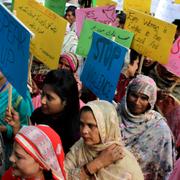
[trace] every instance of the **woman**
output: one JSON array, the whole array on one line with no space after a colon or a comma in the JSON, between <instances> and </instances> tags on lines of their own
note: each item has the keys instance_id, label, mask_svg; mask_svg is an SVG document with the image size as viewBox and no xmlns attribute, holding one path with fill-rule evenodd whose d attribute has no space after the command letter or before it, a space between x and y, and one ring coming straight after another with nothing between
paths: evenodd
<instances>
[{"instance_id":1,"label":"woman","mask_svg":"<svg viewBox=\"0 0 180 180\"><path fill-rule=\"evenodd\" d=\"M76 80L79 93L79 97L81 96L82 84L82 83L79 78L77 71L79 66L79 61L77 57L74 53L70 52L64 52L60 57L59 61L59 65L58 69L66 69L72 72L73 73ZM84 105L83 101L81 100L79 100L80 106L81 107L85 106Z\"/></svg>"},{"instance_id":2,"label":"woman","mask_svg":"<svg viewBox=\"0 0 180 180\"><path fill-rule=\"evenodd\" d=\"M81 109L80 113L80 117L81 121L80 130L82 138L71 148L69 153L66 155L65 164L65 168L67 173L68 179L105 179L109 179L113 180L117 179L120 180L124 179L129 180L127 179L139 180L144 179L140 168L136 160L132 154L123 147L121 139L119 127L117 114L115 109L113 105L108 102L104 101L93 101L88 103Z\"/></svg>"},{"instance_id":3,"label":"woman","mask_svg":"<svg viewBox=\"0 0 180 180\"><path fill-rule=\"evenodd\" d=\"M2 178L2 180L22 180L20 179L27 180L25 179L32 180L36 180L34 179L43 180L61 180L65 179L65 174L63 165L64 159L64 154L60 138L56 132L48 126L42 125L37 126L25 126L16 134L15 139L13 150L10 160L12 163L12 167L6 172Z\"/></svg>"},{"instance_id":4,"label":"woman","mask_svg":"<svg viewBox=\"0 0 180 180\"><path fill-rule=\"evenodd\" d=\"M179 77L168 69L171 65L168 67L157 64L152 71L151 70L149 76L152 77L155 81L159 89L158 92L158 97L155 106L158 112L160 112L167 120L167 122L175 138L175 141L177 141L177 139L180 134L180 77Z\"/></svg>"},{"instance_id":5,"label":"woman","mask_svg":"<svg viewBox=\"0 0 180 180\"><path fill-rule=\"evenodd\" d=\"M32 124L44 124L48 125L56 131L60 136L62 140L63 148L66 154L68 152L70 147L79 139L79 102L77 84L72 73L66 70L51 70L47 75L44 81L42 92L42 101L41 99L42 106L34 111L31 117Z\"/></svg>"},{"instance_id":6,"label":"woman","mask_svg":"<svg viewBox=\"0 0 180 180\"><path fill-rule=\"evenodd\" d=\"M59 61L59 67L57 68L61 69L65 69L69 70L74 73L77 71L79 65L79 61L77 57L74 53L70 52L63 52L65 53L61 54Z\"/></svg>"},{"instance_id":7,"label":"woman","mask_svg":"<svg viewBox=\"0 0 180 180\"><path fill-rule=\"evenodd\" d=\"M154 80L147 76L139 75L131 81L127 88L125 97L122 101L122 103L119 107L118 112L122 119L121 128L122 126L122 136L126 146L135 156L140 164L144 174L146 180L168 179L167 178L173 167L174 154L173 143L171 132L166 122L166 119L157 112L152 110L156 101L157 92L157 88Z\"/></svg>"},{"instance_id":8,"label":"woman","mask_svg":"<svg viewBox=\"0 0 180 180\"><path fill-rule=\"evenodd\" d=\"M12 152L13 138L13 128L10 126L4 121L5 117L6 108L8 107L8 96L9 83L0 70L0 133L2 133L3 141L5 146L3 150L5 153L5 163L6 169L8 169L10 165L9 161L9 157ZM31 100L30 94L27 90L27 97L28 98L24 99L20 95L15 89L16 88L12 87L12 107L19 113L20 119L20 124L22 125L26 125L28 124L28 120L31 115L32 111L33 113L33 108ZM2 164L2 148L0 148L0 164ZM0 172L1 176L2 175L1 173L1 169ZM0 136L1 138L1 134Z\"/></svg>"}]
</instances>

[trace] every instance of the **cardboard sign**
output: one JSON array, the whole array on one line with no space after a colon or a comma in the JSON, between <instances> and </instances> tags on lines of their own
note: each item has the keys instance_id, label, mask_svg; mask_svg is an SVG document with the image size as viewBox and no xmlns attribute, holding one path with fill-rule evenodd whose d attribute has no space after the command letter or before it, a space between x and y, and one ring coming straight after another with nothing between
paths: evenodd
<instances>
[{"instance_id":1,"label":"cardboard sign","mask_svg":"<svg viewBox=\"0 0 180 180\"><path fill-rule=\"evenodd\" d=\"M58 15L63 16L64 16L65 7L66 3L66 0L45 0L45 7L46 7L58 14Z\"/></svg>"},{"instance_id":2,"label":"cardboard sign","mask_svg":"<svg viewBox=\"0 0 180 180\"><path fill-rule=\"evenodd\" d=\"M18 19L15 17L1 4L0 5L0 69L3 73L9 82L13 85L20 95L22 95L25 99L26 97L27 86L28 68L29 50L31 34L30 33L25 26L20 23Z\"/></svg>"},{"instance_id":3,"label":"cardboard sign","mask_svg":"<svg viewBox=\"0 0 180 180\"><path fill-rule=\"evenodd\" d=\"M123 65L125 56L127 52L127 48L124 47L94 32L93 35L93 39L90 51L86 60L84 68L81 77L81 79L85 87L89 88L96 96L103 100L112 101L114 96L115 90L116 89L119 78L120 73Z\"/></svg>"},{"instance_id":4,"label":"cardboard sign","mask_svg":"<svg viewBox=\"0 0 180 180\"><path fill-rule=\"evenodd\" d=\"M77 48L76 53L84 57L86 57L88 54L89 50L91 46L92 39L92 35L94 31L110 39L112 39L114 36L115 38L115 42L116 42L124 46L129 48L131 45L132 40L134 35L134 33L118 28L110 26L104 24L89 20L85 20L82 31L81 32L80 37Z\"/></svg>"},{"instance_id":5,"label":"cardboard sign","mask_svg":"<svg viewBox=\"0 0 180 180\"><path fill-rule=\"evenodd\" d=\"M118 4L112 0L95 0L95 3L93 3L97 6L101 6L112 5L116 6Z\"/></svg>"},{"instance_id":6,"label":"cardboard sign","mask_svg":"<svg viewBox=\"0 0 180 180\"><path fill-rule=\"evenodd\" d=\"M76 12L76 18L77 30L77 34L79 37L83 24L83 23L85 19L89 19L93 20L97 22L102 22L100 23L115 25L116 23L116 11L115 6L104 6L106 7L89 8L85 8L77 9Z\"/></svg>"},{"instance_id":7,"label":"cardboard sign","mask_svg":"<svg viewBox=\"0 0 180 180\"><path fill-rule=\"evenodd\" d=\"M150 13L151 5L151 0L124 0L123 7L125 11L129 9L135 9L141 11L145 13L149 13L148 14Z\"/></svg>"},{"instance_id":8,"label":"cardboard sign","mask_svg":"<svg viewBox=\"0 0 180 180\"><path fill-rule=\"evenodd\" d=\"M176 5L177 4L180 4L180 0L175 0Z\"/></svg>"},{"instance_id":9,"label":"cardboard sign","mask_svg":"<svg viewBox=\"0 0 180 180\"><path fill-rule=\"evenodd\" d=\"M132 45L131 47L141 54L161 63L162 64L166 64L168 61L170 50L172 46L176 30L176 26L157 19L145 14L139 12L134 10L128 10L127 13L127 17L125 25L125 29L126 29L135 33L135 36L133 40Z\"/></svg>"},{"instance_id":10,"label":"cardboard sign","mask_svg":"<svg viewBox=\"0 0 180 180\"><path fill-rule=\"evenodd\" d=\"M167 69L169 71L179 77L180 77L180 36L175 42L171 50L171 52L168 64L164 65Z\"/></svg>"},{"instance_id":11,"label":"cardboard sign","mask_svg":"<svg viewBox=\"0 0 180 180\"><path fill-rule=\"evenodd\" d=\"M157 18L168 22L171 23L176 19L180 19L180 4L176 4L174 3L170 0L159 0L159 3L155 13L155 17Z\"/></svg>"},{"instance_id":12,"label":"cardboard sign","mask_svg":"<svg viewBox=\"0 0 180 180\"><path fill-rule=\"evenodd\" d=\"M64 39L64 35L66 30L67 21L62 18L58 15L48 9L44 7L39 3L34 0L16 0L14 4L14 9L16 12L16 16L35 34L35 38L33 40L32 38L30 49L33 55L34 55L51 69L55 69L58 67L58 63L62 45Z\"/></svg>"}]
</instances>

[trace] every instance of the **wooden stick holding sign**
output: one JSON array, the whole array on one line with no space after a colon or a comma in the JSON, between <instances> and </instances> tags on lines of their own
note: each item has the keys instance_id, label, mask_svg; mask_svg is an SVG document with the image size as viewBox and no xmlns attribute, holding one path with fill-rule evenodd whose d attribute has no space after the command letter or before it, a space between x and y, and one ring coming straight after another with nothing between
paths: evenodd
<instances>
[{"instance_id":1,"label":"wooden stick holding sign","mask_svg":"<svg viewBox=\"0 0 180 180\"><path fill-rule=\"evenodd\" d=\"M32 87L32 79L31 72L33 60L33 55L31 54L30 56L28 70L28 81L31 87Z\"/></svg>"},{"instance_id":2,"label":"wooden stick holding sign","mask_svg":"<svg viewBox=\"0 0 180 180\"><path fill-rule=\"evenodd\" d=\"M11 113L12 105L12 86L13 85L9 84L8 93L8 109L9 113Z\"/></svg>"},{"instance_id":3,"label":"wooden stick holding sign","mask_svg":"<svg viewBox=\"0 0 180 180\"><path fill-rule=\"evenodd\" d=\"M143 64L144 60L144 56L142 55L139 66L138 70L138 74L141 74Z\"/></svg>"}]
</instances>

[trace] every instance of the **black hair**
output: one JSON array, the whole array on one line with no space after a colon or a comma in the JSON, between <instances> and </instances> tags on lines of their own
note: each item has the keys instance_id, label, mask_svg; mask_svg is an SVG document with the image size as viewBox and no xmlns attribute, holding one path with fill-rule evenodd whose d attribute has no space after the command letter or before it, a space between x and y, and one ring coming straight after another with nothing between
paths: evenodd
<instances>
[{"instance_id":1,"label":"black hair","mask_svg":"<svg viewBox=\"0 0 180 180\"><path fill-rule=\"evenodd\" d=\"M121 24L125 24L126 20L126 15L122 10L119 14L118 13L116 17L119 18L119 23Z\"/></svg>"},{"instance_id":2,"label":"black hair","mask_svg":"<svg viewBox=\"0 0 180 180\"><path fill-rule=\"evenodd\" d=\"M86 8L91 7L92 1L93 0L78 0L78 2L82 7L83 5L85 9Z\"/></svg>"},{"instance_id":3,"label":"black hair","mask_svg":"<svg viewBox=\"0 0 180 180\"><path fill-rule=\"evenodd\" d=\"M62 101L65 101L65 105L64 109L60 112L59 119L57 123L57 129L60 128L60 136L62 140L64 151L67 152L69 148L68 144L69 145L71 145L70 147L73 145L74 141L75 140L73 140L79 131L79 96L78 92L77 83L72 72L68 70L64 69L59 69L61 70L53 70L48 73L44 81L44 85L46 84L51 86L54 92L60 97ZM67 148L66 146L67 143Z\"/></svg>"},{"instance_id":4,"label":"black hair","mask_svg":"<svg viewBox=\"0 0 180 180\"><path fill-rule=\"evenodd\" d=\"M74 6L68 6L68 8L66 10L66 15L68 11L69 12L72 12L72 15L75 16L75 10L78 8Z\"/></svg>"},{"instance_id":5,"label":"black hair","mask_svg":"<svg viewBox=\"0 0 180 180\"><path fill-rule=\"evenodd\" d=\"M92 112L93 113L92 109L88 106L83 106L80 111L80 116L81 114L81 113L86 112Z\"/></svg>"},{"instance_id":6,"label":"black hair","mask_svg":"<svg viewBox=\"0 0 180 180\"><path fill-rule=\"evenodd\" d=\"M137 58L138 58L140 62L140 54L133 49L131 49L130 54L130 64L133 65L135 60L137 60Z\"/></svg>"},{"instance_id":7,"label":"black hair","mask_svg":"<svg viewBox=\"0 0 180 180\"><path fill-rule=\"evenodd\" d=\"M180 19L175 19L172 23L176 25L177 26L177 30L180 30Z\"/></svg>"}]
</instances>

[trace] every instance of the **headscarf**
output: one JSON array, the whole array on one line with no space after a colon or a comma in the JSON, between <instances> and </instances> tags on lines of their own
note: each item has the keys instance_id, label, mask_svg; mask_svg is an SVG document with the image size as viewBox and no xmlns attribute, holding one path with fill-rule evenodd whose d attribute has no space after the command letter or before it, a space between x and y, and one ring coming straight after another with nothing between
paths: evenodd
<instances>
[{"instance_id":1,"label":"headscarf","mask_svg":"<svg viewBox=\"0 0 180 180\"><path fill-rule=\"evenodd\" d=\"M111 103L104 101L93 101L84 105L90 107L96 120L99 132L101 143L96 145L88 146L85 144L82 138L71 148L70 152L66 156L65 165L66 171L67 169L68 174L72 174L74 178L78 168L82 167L82 166L96 158L100 152L104 150L108 147L113 144L122 144L119 126L118 120L117 113L114 107ZM136 160L133 155L124 148L122 148L125 153L125 157L121 160L119 160L105 168L100 169L95 175L95 179L110 179L114 180L116 179L120 180L124 173L130 174L131 178L135 180L139 180L143 179L142 173L138 164Z\"/></svg>"},{"instance_id":2,"label":"headscarf","mask_svg":"<svg viewBox=\"0 0 180 180\"><path fill-rule=\"evenodd\" d=\"M50 170L52 171L53 177L54 180L61 180L65 179L64 164L63 166L64 160L64 154L61 141L59 136L58 135L53 129L46 125L40 125L36 126L25 126L22 128L20 130L16 135L15 137L15 141L28 153L39 163L42 168L49 171Z\"/></svg>"},{"instance_id":3,"label":"headscarf","mask_svg":"<svg viewBox=\"0 0 180 180\"><path fill-rule=\"evenodd\" d=\"M157 88L154 80L147 76L139 75L131 81L127 87L126 94L118 108L118 113L121 118L122 123L121 124L122 133L122 137L125 143L125 145L137 158L140 164L143 171L144 175L153 179L159 179L157 178L167 177L172 169L173 165L174 156L173 141L171 132L166 122L165 118L161 116L158 112L152 110L156 101L156 96ZM127 98L129 90L144 94L148 96L148 100L150 107L145 113L139 115L135 115L131 114L127 107Z\"/></svg>"},{"instance_id":4,"label":"headscarf","mask_svg":"<svg viewBox=\"0 0 180 180\"><path fill-rule=\"evenodd\" d=\"M70 52L67 52L63 53L60 57L60 61L62 57L63 58L66 59L66 60L70 66L71 70L74 72L76 72L78 68L79 64L79 61L77 57L74 53Z\"/></svg>"}]
</instances>

